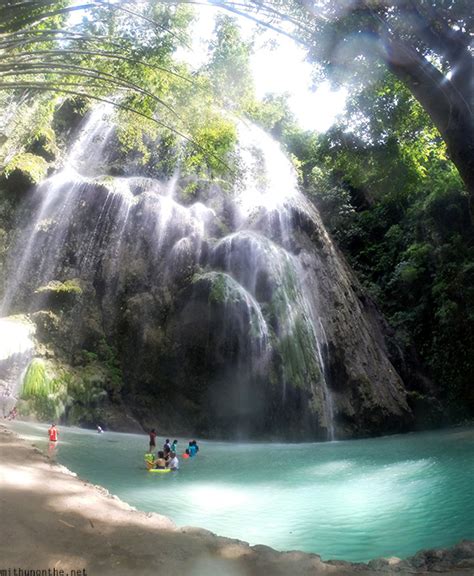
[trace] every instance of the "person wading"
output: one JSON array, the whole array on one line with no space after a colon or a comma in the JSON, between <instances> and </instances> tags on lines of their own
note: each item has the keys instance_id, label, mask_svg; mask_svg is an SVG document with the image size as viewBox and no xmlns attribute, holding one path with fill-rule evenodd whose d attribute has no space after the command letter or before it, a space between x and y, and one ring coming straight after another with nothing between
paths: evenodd
<instances>
[{"instance_id":1,"label":"person wading","mask_svg":"<svg viewBox=\"0 0 474 576\"><path fill-rule=\"evenodd\" d=\"M48 429L49 441L52 442L56 442L58 439L59 432L57 429L55 424L52 424L50 428Z\"/></svg>"},{"instance_id":2,"label":"person wading","mask_svg":"<svg viewBox=\"0 0 474 576\"><path fill-rule=\"evenodd\" d=\"M149 434L149 452L153 452L153 451L156 447L156 437L157 435L155 429L152 429Z\"/></svg>"}]
</instances>

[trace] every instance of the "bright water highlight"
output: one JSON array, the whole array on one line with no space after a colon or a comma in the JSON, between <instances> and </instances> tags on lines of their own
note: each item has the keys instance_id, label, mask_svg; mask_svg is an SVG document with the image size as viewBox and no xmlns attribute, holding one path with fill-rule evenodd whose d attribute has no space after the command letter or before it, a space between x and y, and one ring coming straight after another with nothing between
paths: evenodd
<instances>
[{"instance_id":1,"label":"bright water highlight","mask_svg":"<svg viewBox=\"0 0 474 576\"><path fill-rule=\"evenodd\" d=\"M103 433L60 427L60 442L50 450L45 425L14 422L12 428L44 450L54 454L58 461L94 484L99 484L138 509L157 512L169 516L180 526L189 525L204 527L220 535L238 538L254 544L265 544L280 550L301 550L320 554L323 558L363 561L382 556L406 557L421 549L453 545L463 538L474 538L474 429L456 429L354 441L289 445L264 443L236 444L217 442L199 442L201 450L194 460L180 460L181 469L178 473L163 475L146 473L142 457L148 446L148 436L107 432ZM187 439L179 439L180 455L187 445Z\"/></svg>"}]
</instances>

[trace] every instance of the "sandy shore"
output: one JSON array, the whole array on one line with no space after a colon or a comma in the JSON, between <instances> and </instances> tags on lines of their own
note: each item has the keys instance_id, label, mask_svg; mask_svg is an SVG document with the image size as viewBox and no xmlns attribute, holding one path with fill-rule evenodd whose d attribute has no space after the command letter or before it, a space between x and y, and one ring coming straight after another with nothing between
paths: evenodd
<instances>
[{"instance_id":1,"label":"sandy shore","mask_svg":"<svg viewBox=\"0 0 474 576\"><path fill-rule=\"evenodd\" d=\"M246 543L217 536L205 530L194 528L176 528L171 520L163 516L137 511L99 487L83 481L65 468L51 461L48 457L6 428L0 425L0 575L14 576L13 569L32 570L57 569L56 576L160 575L179 576L240 576L335 575L424 574L431 573L464 576L474 576L474 542L464 541L452 549L422 552L407 560L375 560L366 565L334 561L323 562L318 555L299 552L281 553L265 546L250 546Z\"/></svg>"}]
</instances>

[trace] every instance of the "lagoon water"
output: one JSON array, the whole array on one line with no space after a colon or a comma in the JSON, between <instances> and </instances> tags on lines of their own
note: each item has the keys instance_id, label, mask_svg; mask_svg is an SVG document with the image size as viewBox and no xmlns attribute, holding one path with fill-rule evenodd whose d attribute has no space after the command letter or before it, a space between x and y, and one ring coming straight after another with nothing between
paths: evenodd
<instances>
[{"instance_id":1,"label":"lagoon water","mask_svg":"<svg viewBox=\"0 0 474 576\"><path fill-rule=\"evenodd\" d=\"M200 454L192 460L181 460L181 470L175 474L148 474L144 467L143 456L148 444L148 436L107 432L103 434L80 429L60 427L60 442L50 449L45 425L15 422L10 426L83 478L104 487L138 509L157 512L171 517L179 526L190 525L206 528L220 535L238 538L254 544L265 544L280 550L299 550L318 553L325 559L364 561L381 556L407 557L420 549L453 545L463 538L474 538L474 429L455 429L345 442L291 444L200 442ZM181 453L188 440L180 439Z\"/></svg>"}]
</instances>

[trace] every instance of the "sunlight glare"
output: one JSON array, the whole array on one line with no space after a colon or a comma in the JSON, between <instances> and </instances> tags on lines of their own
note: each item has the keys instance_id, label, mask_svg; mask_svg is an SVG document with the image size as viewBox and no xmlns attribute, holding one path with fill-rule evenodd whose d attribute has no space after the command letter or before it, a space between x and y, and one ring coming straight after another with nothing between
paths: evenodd
<instances>
[{"instance_id":1,"label":"sunlight glare","mask_svg":"<svg viewBox=\"0 0 474 576\"><path fill-rule=\"evenodd\" d=\"M313 90L312 85L312 65L305 60L305 52L291 39L269 31L255 36L257 26L247 18L234 16L239 23L243 39L248 40L255 37L254 53L251 59L251 67L254 79L257 99L270 93L288 94L290 107L299 125L305 129L324 132L335 122L337 115L343 112L347 96L347 90L343 88L336 91L332 90L328 82L323 82ZM196 10L197 17L195 21L192 50L179 49L176 55L196 69L205 63L215 24L215 19L218 14L229 14L222 10L217 10L207 6L203 6Z\"/></svg>"}]
</instances>

